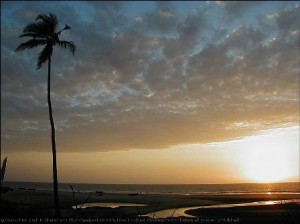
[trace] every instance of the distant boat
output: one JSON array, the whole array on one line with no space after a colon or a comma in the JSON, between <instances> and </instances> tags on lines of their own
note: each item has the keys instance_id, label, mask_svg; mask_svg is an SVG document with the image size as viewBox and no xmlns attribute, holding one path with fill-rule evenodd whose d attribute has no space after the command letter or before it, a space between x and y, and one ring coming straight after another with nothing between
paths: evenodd
<instances>
[{"instance_id":1,"label":"distant boat","mask_svg":"<svg viewBox=\"0 0 300 224\"><path fill-rule=\"evenodd\" d=\"M142 192L137 192L139 193L130 193L127 195L132 196L137 196L142 194Z\"/></svg>"},{"instance_id":2,"label":"distant boat","mask_svg":"<svg viewBox=\"0 0 300 224\"><path fill-rule=\"evenodd\" d=\"M100 191L96 191L96 194L99 196L103 196L104 192Z\"/></svg>"},{"instance_id":3,"label":"distant boat","mask_svg":"<svg viewBox=\"0 0 300 224\"><path fill-rule=\"evenodd\" d=\"M5 180L4 179L6 167L7 161L7 157L6 157L3 162L3 164L1 168L1 181Z\"/></svg>"}]
</instances>

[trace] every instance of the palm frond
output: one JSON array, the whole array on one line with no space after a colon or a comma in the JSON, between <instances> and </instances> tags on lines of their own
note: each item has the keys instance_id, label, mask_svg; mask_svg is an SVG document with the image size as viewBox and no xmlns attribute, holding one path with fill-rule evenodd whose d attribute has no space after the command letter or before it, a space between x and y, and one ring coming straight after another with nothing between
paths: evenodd
<instances>
[{"instance_id":1,"label":"palm frond","mask_svg":"<svg viewBox=\"0 0 300 224\"><path fill-rule=\"evenodd\" d=\"M38 28L36 24L37 23L29 23L28 26L27 24L23 30L23 33L37 33L38 32Z\"/></svg>"},{"instance_id":2,"label":"palm frond","mask_svg":"<svg viewBox=\"0 0 300 224\"><path fill-rule=\"evenodd\" d=\"M36 21L41 19L42 20L46 22L47 22L47 21L49 18L50 17L46 14L42 14L44 13L40 14L36 17L35 21L36 19Z\"/></svg>"},{"instance_id":3,"label":"palm frond","mask_svg":"<svg viewBox=\"0 0 300 224\"><path fill-rule=\"evenodd\" d=\"M47 61L52 54L53 50L53 48L51 44L47 44L45 47L40 53L38 58L37 69L40 69L43 63Z\"/></svg>"},{"instance_id":4,"label":"palm frond","mask_svg":"<svg viewBox=\"0 0 300 224\"><path fill-rule=\"evenodd\" d=\"M23 31L23 33L35 33L43 36L46 37L51 34L49 31L48 26L45 22L41 21L42 22L31 23L26 26Z\"/></svg>"},{"instance_id":5,"label":"palm frond","mask_svg":"<svg viewBox=\"0 0 300 224\"><path fill-rule=\"evenodd\" d=\"M16 51L21 51L27 49L31 49L38 46L44 45L48 42L46 40L42 39L32 39L28 41L20 44L18 46L15 50Z\"/></svg>"},{"instance_id":6,"label":"palm frond","mask_svg":"<svg viewBox=\"0 0 300 224\"><path fill-rule=\"evenodd\" d=\"M2 166L0 170L1 171L0 173L1 175L0 174L1 181L3 181L5 176L6 167L7 161L7 157L6 157L3 162Z\"/></svg>"},{"instance_id":7,"label":"palm frond","mask_svg":"<svg viewBox=\"0 0 300 224\"><path fill-rule=\"evenodd\" d=\"M58 41L57 43L60 47L70 50L73 55L74 55L74 54L76 50L76 45L71 41Z\"/></svg>"},{"instance_id":8,"label":"palm frond","mask_svg":"<svg viewBox=\"0 0 300 224\"><path fill-rule=\"evenodd\" d=\"M43 23L47 24L48 29L49 33L51 33L55 32L56 28L58 24L58 20L56 16L54 14L50 13L48 14L50 15L44 14L40 14L36 17L36 21L41 20L43 21Z\"/></svg>"},{"instance_id":9,"label":"palm frond","mask_svg":"<svg viewBox=\"0 0 300 224\"><path fill-rule=\"evenodd\" d=\"M40 38L44 38L44 36L40 34L33 32L27 32L29 33L24 33L19 36L19 38L24 37Z\"/></svg>"},{"instance_id":10,"label":"palm frond","mask_svg":"<svg viewBox=\"0 0 300 224\"><path fill-rule=\"evenodd\" d=\"M45 45L44 49L40 53L38 59L37 65L37 69L41 68L43 63L50 59L53 51L53 46L57 45L71 51L74 55L76 48L75 44L71 41L60 41L58 37L59 33L56 30L58 23L57 17L54 14L50 13L48 14L41 14L36 17L36 21L27 25L24 29L22 34L18 37L28 37L33 38L26 42L19 44L15 51L21 51L26 49L30 49L35 47ZM63 30L71 28L67 24Z\"/></svg>"}]
</instances>

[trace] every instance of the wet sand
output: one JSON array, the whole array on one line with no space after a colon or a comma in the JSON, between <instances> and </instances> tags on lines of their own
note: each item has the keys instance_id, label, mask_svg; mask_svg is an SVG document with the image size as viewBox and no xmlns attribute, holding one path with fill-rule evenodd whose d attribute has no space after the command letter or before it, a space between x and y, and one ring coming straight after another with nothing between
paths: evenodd
<instances>
[{"instance_id":1,"label":"wet sand","mask_svg":"<svg viewBox=\"0 0 300 224\"><path fill-rule=\"evenodd\" d=\"M189 209L178 215L178 211L182 208L201 206L207 206L242 203L248 203L260 201L285 200L300 199L300 194L231 194L213 195L201 194L197 195L155 194L138 194L134 195L122 194L100 193L92 192L94 193L74 192L60 192L59 194L62 218L66 218L65 222L71 221L74 222L83 218L92 220L88 223L110 223L115 222L120 223L116 219L108 221L96 219L95 218L119 218L123 219L122 223L130 223L132 219L135 223L169 223L252 223L284 223L298 223L300 208L299 203L278 204L258 206L251 206L224 208ZM2 194L1 213L1 221L11 218L54 218L53 199L52 191L32 190L24 190L16 189ZM168 219L153 220L157 218L160 211L165 209L174 210ZM97 207L76 209L72 209L72 206L81 204L96 203L106 203ZM114 208L109 207L115 203L143 204L145 206L118 206ZM154 214L147 217L146 214ZM194 218L189 218L189 216L194 216ZM172 222L167 220L172 218Z\"/></svg>"},{"instance_id":2,"label":"wet sand","mask_svg":"<svg viewBox=\"0 0 300 224\"><path fill-rule=\"evenodd\" d=\"M257 206L238 207L222 208L214 208L200 209L190 210L186 211L187 214L198 217L202 219L210 219L215 221L213 222L218 222L221 220L232 222L243 223L273 223L277 224L290 223L299 223L300 219L300 208L299 204L295 203L288 203L286 204L280 204Z\"/></svg>"}]
</instances>

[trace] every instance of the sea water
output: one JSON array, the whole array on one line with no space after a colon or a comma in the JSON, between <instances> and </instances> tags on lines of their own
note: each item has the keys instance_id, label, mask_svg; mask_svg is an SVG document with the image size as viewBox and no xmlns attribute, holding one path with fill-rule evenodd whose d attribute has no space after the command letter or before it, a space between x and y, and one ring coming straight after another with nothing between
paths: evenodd
<instances>
[{"instance_id":1,"label":"sea water","mask_svg":"<svg viewBox=\"0 0 300 224\"><path fill-rule=\"evenodd\" d=\"M72 191L70 185L75 191L90 192L95 192L95 191L107 193L144 194L181 194L185 195L202 194L268 194L300 194L300 182L288 182L284 183L252 183L230 184L174 184L170 185L152 184L95 184L73 183L59 183L59 191ZM52 183L40 182L2 182L3 186L7 186L13 188L44 190L53 190L53 186Z\"/></svg>"}]
</instances>

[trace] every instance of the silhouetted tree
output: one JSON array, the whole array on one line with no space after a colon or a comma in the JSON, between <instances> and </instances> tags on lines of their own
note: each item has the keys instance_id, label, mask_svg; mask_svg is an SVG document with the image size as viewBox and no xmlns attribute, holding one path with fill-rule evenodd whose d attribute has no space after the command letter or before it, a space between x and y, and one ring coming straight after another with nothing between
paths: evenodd
<instances>
[{"instance_id":1,"label":"silhouetted tree","mask_svg":"<svg viewBox=\"0 0 300 224\"><path fill-rule=\"evenodd\" d=\"M57 17L53 14L49 12L49 15L45 14L41 14L37 16L35 22L29 24L23 29L23 34L18 37L28 37L32 39L18 45L15 51L20 51L37 47L44 46L43 50L39 54L37 65L37 69L40 69L44 62L48 61L48 68L47 99L49 111L49 117L51 128L51 141L52 145L53 165L53 179L54 195L55 213L56 217L61 217L60 211L58 193L57 167L56 156L56 149L55 130L53 117L52 112L52 108L50 96L50 84L51 62L51 58L54 46L58 46L70 50L74 56L75 50L75 46L73 42L60 40L59 36L63 30L69 29L71 28L67 25L61 30L57 32L57 28L58 22Z\"/></svg>"}]
</instances>

